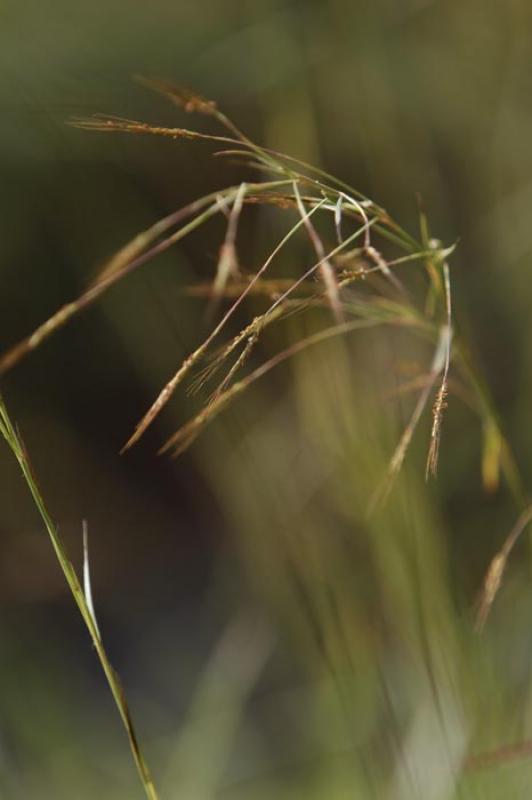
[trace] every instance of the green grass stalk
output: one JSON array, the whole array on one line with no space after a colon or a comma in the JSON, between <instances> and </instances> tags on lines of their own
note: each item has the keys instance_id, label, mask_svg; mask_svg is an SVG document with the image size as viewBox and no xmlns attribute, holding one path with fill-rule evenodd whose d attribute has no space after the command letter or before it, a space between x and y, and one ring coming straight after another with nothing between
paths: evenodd
<instances>
[{"instance_id":1,"label":"green grass stalk","mask_svg":"<svg viewBox=\"0 0 532 800\"><path fill-rule=\"evenodd\" d=\"M0 431L21 468L24 479L47 531L56 556L69 588L88 631L126 731L134 761L148 800L158 800L158 795L148 767L140 748L130 712L121 683L107 655L96 621L78 578L74 567L68 557L57 528L48 510L22 438L10 419L4 400L0 394Z\"/></svg>"}]
</instances>

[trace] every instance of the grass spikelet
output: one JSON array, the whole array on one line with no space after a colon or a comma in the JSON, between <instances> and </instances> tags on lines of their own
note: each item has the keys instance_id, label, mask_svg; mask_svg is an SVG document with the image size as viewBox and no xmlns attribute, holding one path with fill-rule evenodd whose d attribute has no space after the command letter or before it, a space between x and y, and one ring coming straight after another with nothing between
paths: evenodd
<instances>
[{"instance_id":1,"label":"grass spikelet","mask_svg":"<svg viewBox=\"0 0 532 800\"><path fill-rule=\"evenodd\" d=\"M475 625L477 632L482 632L497 594L500 588L509 557L513 549L521 535L532 520L532 506L529 506L522 512L498 553L493 558L486 573L477 606Z\"/></svg>"},{"instance_id":2,"label":"grass spikelet","mask_svg":"<svg viewBox=\"0 0 532 800\"><path fill-rule=\"evenodd\" d=\"M142 85L162 95L168 99L175 105L181 108L187 113L196 113L213 117L236 137L236 144L244 143L259 154L265 155L264 151L249 140L237 127L219 108L215 101L208 99L189 89L166 80L145 78L137 75L137 81Z\"/></svg>"},{"instance_id":3,"label":"grass spikelet","mask_svg":"<svg viewBox=\"0 0 532 800\"><path fill-rule=\"evenodd\" d=\"M257 316L227 344L219 348L215 353L210 356L210 362L194 376L187 389L187 394L191 396L195 394L220 370L222 366L229 357L243 342L247 342L244 348L244 353L248 345L250 345L249 353L258 339L259 333L265 325L280 317L285 309L279 308L273 316L267 317L264 315ZM226 376L223 382L225 386L228 382ZM231 376L234 368L233 366L230 371Z\"/></svg>"},{"instance_id":4,"label":"grass spikelet","mask_svg":"<svg viewBox=\"0 0 532 800\"><path fill-rule=\"evenodd\" d=\"M414 433L423 412L427 405L430 395L438 376L445 367L448 350L449 330L445 325L441 330L436 350L433 359L430 371L426 379L425 385L419 396L411 416L391 459L383 483L375 492L370 502L369 513L373 512L377 506L384 502L388 496L394 481L401 468ZM444 381L441 386L448 386ZM434 440L439 441L439 437ZM431 444L433 439L431 436Z\"/></svg>"},{"instance_id":5,"label":"grass spikelet","mask_svg":"<svg viewBox=\"0 0 532 800\"><path fill-rule=\"evenodd\" d=\"M222 136L202 133L184 128L157 126L141 121L112 116L97 115L87 118L74 118L68 123L73 127L85 130L103 132L122 132L136 134L147 134L176 139L200 140L220 142L237 143L237 140Z\"/></svg>"},{"instance_id":6,"label":"grass spikelet","mask_svg":"<svg viewBox=\"0 0 532 800\"><path fill-rule=\"evenodd\" d=\"M162 454L172 450L174 456L180 455L191 445L207 424L211 422L230 402L270 371L283 362L295 356L305 349L334 337L346 334L352 331L376 326L383 323L375 320L356 320L327 328L298 341L288 348L277 354L258 367L238 382L233 384L219 394L191 420L170 437L157 453Z\"/></svg>"},{"instance_id":7,"label":"grass spikelet","mask_svg":"<svg viewBox=\"0 0 532 800\"><path fill-rule=\"evenodd\" d=\"M449 268L446 261L442 261L442 267L445 297L446 323L443 331L444 362L442 380L433 408L433 421L426 467L426 477L436 476L437 470L443 413L446 407L446 400L448 389L448 378L451 356L452 324L451 294Z\"/></svg>"},{"instance_id":8,"label":"grass spikelet","mask_svg":"<svg viewBox=\"0 0 532 800\"><path fill-rule=\"evenodd\" d=\"M207 99L185 87L179 86L167 80L159 79L147 78L143 76L136 76L136 81L140 84L164 96L176 105L182 108L188 113L197 113L212 116L216 115L217 111L217 105L215 101Z\"/></svg>"},{"instance_id":9,"label":"grass spikelet","mask_svg":"<svg viewBox=\"0 0 532 800\"><path fill-rule=\"evenodd\" d=\"M443 414L444 411L447 406L447 396L448 392L447 385L447 379L445 378L440 387L437 393L432 412L433 420L431 431L429 449L426 468L426 477L430 475L435 476L437 471Z\"/></svg>"},{"instance_id":10,"label":"grass spikelet","mask_svg":"<svg viewBox=\"0 0 532 800\"><path fill-rule=\"evenodd\" d=\"M294 282L290 279L281 279L264 279L255 282L250 291L250 295L261 296L274 300L278 298L282 292L286 291ZM252 276L240 273L235 279L220 292L220 296L224 298L234 298L240 295L251 281ZM204 282L186 286L183 291L187 296L202 298L209 298L212 293L212 282ZM301 292L308 294L311 290L310 286L300 286Z\"/></svg>"},{"instance_id":11,"label":"grass spikelet","mask_svg":"<svg viewBox=\"0 0 532 800\"><path fill-rule=\"evenodd\" d=\"M259 338L259 329L257 329L249 336L242 351L227 374L211 396L209 403L214 402L231 383L234 377L246 362Z\"/></svg>"}]
</instances>

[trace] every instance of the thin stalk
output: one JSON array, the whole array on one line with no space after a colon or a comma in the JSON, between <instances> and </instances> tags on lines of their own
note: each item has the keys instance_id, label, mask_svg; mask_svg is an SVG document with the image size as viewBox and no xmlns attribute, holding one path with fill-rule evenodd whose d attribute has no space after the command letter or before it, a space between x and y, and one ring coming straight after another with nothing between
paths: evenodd
<instances>
[{"instance_id":1,"label":"thin stalk","mask_svg":"<svg viewBox=\"0 0 532 800\"><path fill-rule=\"evenodd\" d=\"M103 670L128 737L130 748L137 770L148 800L158 800L158 795L147 765L141 752L131 715L120 680L110 662L103 644L95 618L92 613L74 568L68 557L57 528L48 510L41 492L26 449L20 435L12 423L3 399L0 394L0 431L15 457L22 471L23 476L47 531L56 556L69 588L88 631Z\"/></svg>"}]
</instances>

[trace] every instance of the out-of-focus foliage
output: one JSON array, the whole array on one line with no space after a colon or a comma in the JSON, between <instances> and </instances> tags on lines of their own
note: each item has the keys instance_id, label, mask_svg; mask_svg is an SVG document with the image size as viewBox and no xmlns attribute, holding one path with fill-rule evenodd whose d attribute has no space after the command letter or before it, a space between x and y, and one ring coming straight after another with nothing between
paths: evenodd
<instances>
[{"instance_id":1,"label":"out-of-focus foliage","mask_svg":"<svg viewBox=\"0 0 532 800\"><path fill-rule=\"evenodd\" d=\"M422 423L387 506L368 518L368 501L383 475L415 400L392 389L419 373L428 355L405 334L364 332L308 350L252 388L177 462L155 458L155 450L197 408L198 400L179 393L144 442L123 458L117 453L157 392L206 332L205 301L185 294L187 284L213 279L224 228L222 218L126 279L3 379L1 388L24 435L43 490L73 559L81 563L81 519L89 519L93 592L99 622L139 723L144 748L164 798L485 798L526 797L532 766L523 758L499 767L462 769L467 757L530 739L531 595L527 542L517 542L484 633L473 632L473 609L485 570L520 512L504 483L489 493L482 486L482 431L465 398L451 395L445 417L438 479L426 485L423 474L430 420ZM221 161L202 143L92 134L65 126L70 117L102 112L171 125L183 125L183 114L130 79L136 74L170 78L215 99L256 141L320 165L364 191L417 236L419 193L434 235L446 243L459 240L451 265L455 315L476 366L486 379L527 487L532 464L530 347L532 171L530 85L532 10L524 0L502 3L373 0L369 2L126 2L58 3L6 3L0 9L0 95L2 100L0 225L1 351L7 349L86 287L104 260L141 229L198 196L242 179L242 168ZM1 510L0 793L7 798L129 798L142 796L112 704L18 471L4 450L0 459ZM250 269L260 263L279 230L278 211L246 210L239 230L239 258ZM277 274L300 274L309 263L303 235L280 261ZM491 451L484 458L484 482L495 484L491 433ZM282 333L272 331L272 346L282 347Z\"/></svg>"}]
</instances>

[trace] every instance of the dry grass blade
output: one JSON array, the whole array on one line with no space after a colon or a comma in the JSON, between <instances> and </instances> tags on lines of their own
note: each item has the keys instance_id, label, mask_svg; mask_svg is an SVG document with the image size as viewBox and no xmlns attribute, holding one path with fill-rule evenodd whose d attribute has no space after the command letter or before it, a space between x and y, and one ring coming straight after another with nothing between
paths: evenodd
<instances>
[{"instance_id":1,"label":"dry grass blade","mask_svg":"<svg viewBox=\"0 0 532 800\"><path fill-rule=\"evenodd\" d=\"M337 236L337 240L340 245L343 241L343 238L341 226L342 226L342 208L343 198L341 193L340 193L335 207L334 216L335 227Z\"/></svg>"},{"instance_id":2,"label":"dry grass blade","mask_svg":"<svg viewBox=\"0 0 532 800\"><path fill-rule=\"evenodd\" d=\"M485 576L478 604L478 609L475 622L476 631L481 632L485 625L492 606L500 587L509 556L522 533L532 520L532 506L528 506L521 514L505 541L502 547L492 560Z\"/></svg>"},{"instance_id":3,"label":"dry grass blade","mask_svg":"<svg viewBox=\"0 0 532 800\"><path fill-rule=\"evenodd\" d=\"M170 236L163 240L147 251L138 255L130 261L125 260L123 255L116 259L105 272L104 276L90 286L88 290L75 300L62 306L56 313L41 325L31 334L8 351L0 358L0 375L5 373L24 357L34 350L73 317L92 304L112 286L122 278L154 257L166 250L207 219L219 212L218 204L214 204L189 223ZM136 252L137 248L132 247L130 252Z\"/></svg>"},{"instance_id":4,"label":"dry grass blade","mask_svg":"<svg viewBox=\"0 0 532 800\"><path fill-rule=\"evenodd\" d=\"M77 299L64 305L30 335L14 346L0 357L0 376L8 371L74 317L88 307L121 279L159 254L164 252L220 211L219 193L212 193L159 221L136 237L116 254L104 267L101 273L88 289ZM145 250L153 241L184 218L193 214L197 214L191 221L149 249ZM255 192L266 191L292 182L287 180L260 183L251 185ZM223 194L224 200L231 202L239 191L239 186L228 188Z\"/></svg>"},{"instance_id":5,"label":"dry grass blade","mask_svg":"<svg viewBox=\"0 0 532 800\"><path fill-rule=\"evenodd\" d=\"M97 626L91 604L83 590L74 568L67 555L55 524L52 519L42 495L26 449L20 436L11 421L3 400L0 395L0 431L16 459L47 531L59 564L90 636L114 699L128 737L130 747L134 761L148 800L157 800L158 796L147 765L141 752L129 709L120 681L109 660Z\"/></svg>"},{"instance_id":6,"label":"dry grass blade","mask_svg":"<svg viewBox=\"0 0 532 800\"><path fill-rule=\"evenodd\" d=\"M305 227L318 257L321 263L319 269L323 279L329 301L336 320L340 325L344 321L344 317L341 304L338 285L334 268L328 259L325 255L325 249L322 242L308 216L305 222ZM305 219L306 211L298 188L297 181L294 181L293 188L298 208L302 218Z\"/></svg>"},{"instance_id":7,"label":"dry grass blade","mask_svg":"<svg viewBox=\"0 0 532 800\"><path fill-rule=\"evenodd\" d=\"M224 292L228 281L232 278L236 279L239 274L239 266L236 248L236 242L238 223L243 206L244 199L247 188L246 184L242 183L236 196L229 215L225 240L221 246L216 275L212 286L211 299L207 313L208 317L212 318Z\"/></svg>"},{"instance_id":8,"label":"dry grass blade","mask_svg":"<svg viewBox=\"0 0 532 800\"><path fill-rule=\"evenodd\" d=\"M280 278L270 280L266 279L255 282L249 294L257 296L264 296L272 300L276 299L293 284L293 280ZM224 298L234 298L240 295L249 284L253 276L241 274L220 292L220 296ZM183 290L186 295L199 298L209 298L212 293L212 282L206 282L193 284L186 286ZM307 293L311 291L310 287L301 287L301 290Z\"/></svg>"},{"instance_id":9,"label":"dry grass blade","mask_svg":"<svg viewBox=\"0 0 532 800\"><path fill-rule=\"evenodd\" d=\"M202 211L207 206L217 201L217 193L211 193L168 215L137 235L108 260L100 269L92 283L94 285L104 281L112 275L120 272L158 238L171 228L177 225L187 218Z\"/></svg>"}]
</instances>

